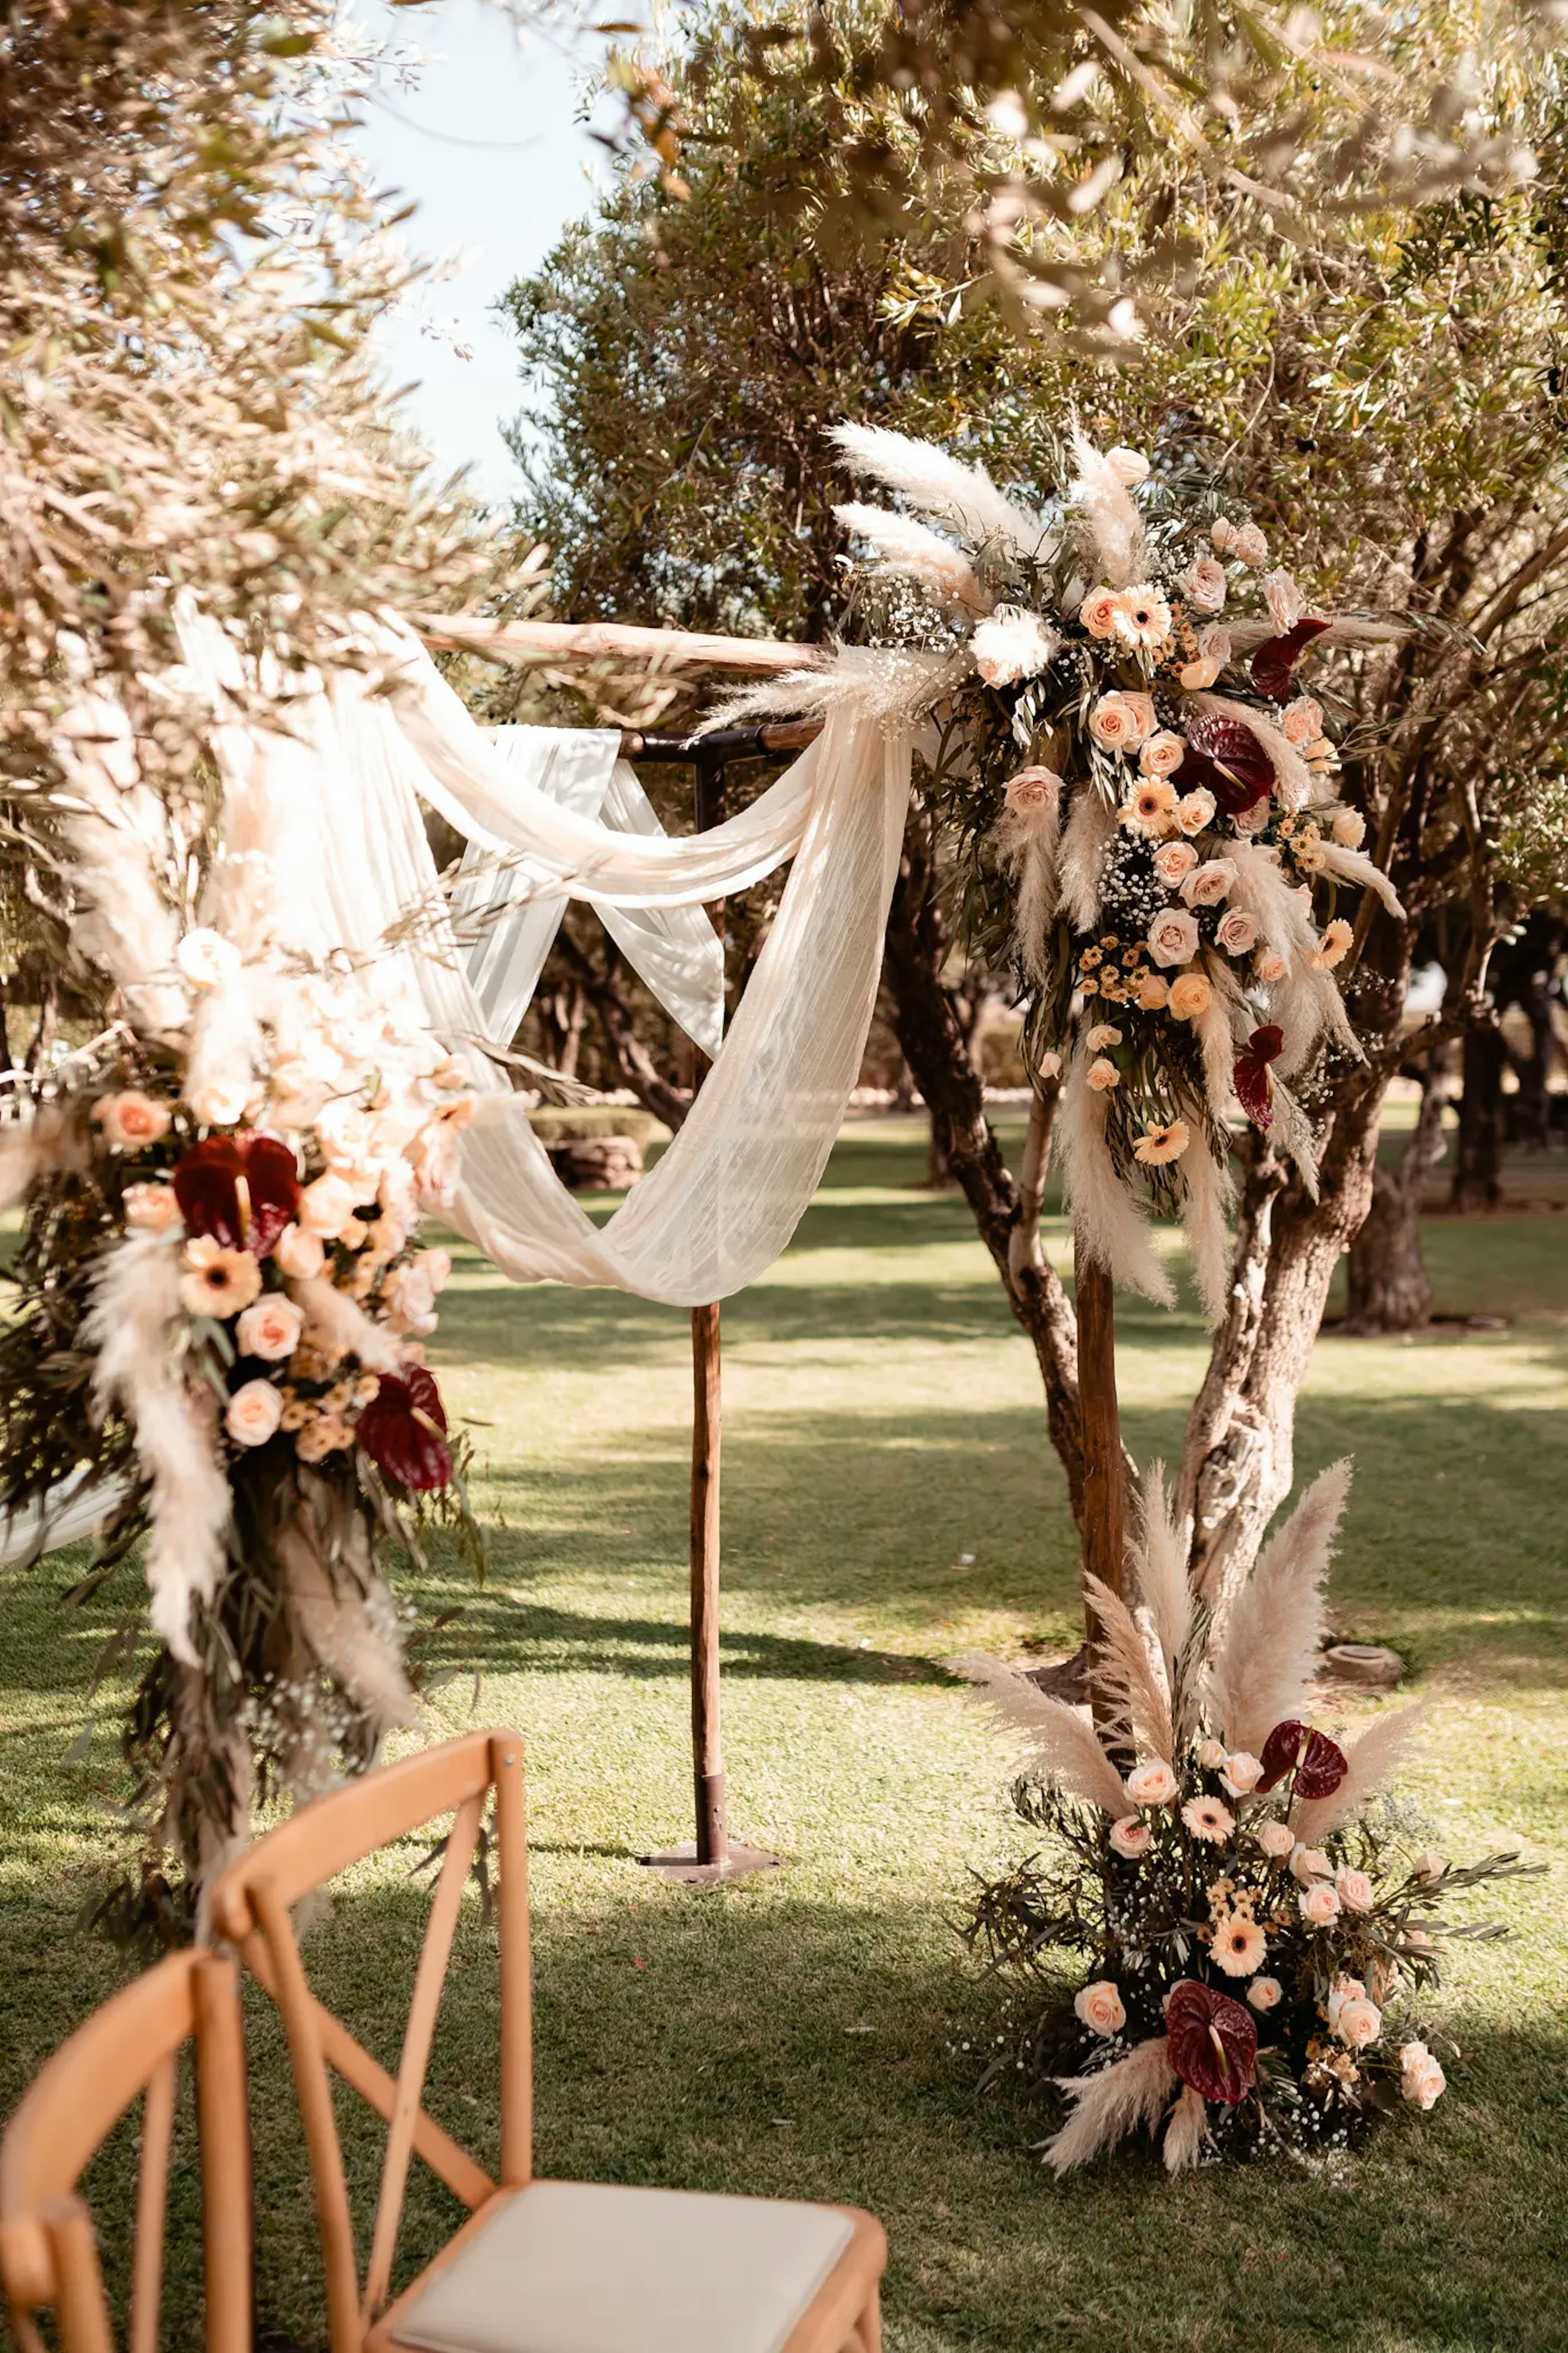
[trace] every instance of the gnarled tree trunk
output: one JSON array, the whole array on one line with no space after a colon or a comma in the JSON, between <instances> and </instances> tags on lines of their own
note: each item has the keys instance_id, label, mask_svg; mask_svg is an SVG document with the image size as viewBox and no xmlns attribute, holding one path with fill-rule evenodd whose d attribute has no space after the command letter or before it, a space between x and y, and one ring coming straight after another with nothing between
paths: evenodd
<instances>
[{"instance_id":1,"label":"gnarled tree trunk","mask_svg":"<svg viewBox=\"0 0 1568 2353\"><path fill-rule=\"evenodd\" d=\"M1372 1201L1364 1223L1351 1246L1347 1263L1348 1294L1344 1332L1360 1335L1408 1334L1425 1329L1431 1312L1432 1287L1422 1255L1420 1217L1426 1176L1445 1155L1441 1119L1447 1099L1447 1082L1439 1050L1435 1050L1425 1080L1419 1116L1396 1167L1374 1166Z\"/></svg>"}]
</instances>

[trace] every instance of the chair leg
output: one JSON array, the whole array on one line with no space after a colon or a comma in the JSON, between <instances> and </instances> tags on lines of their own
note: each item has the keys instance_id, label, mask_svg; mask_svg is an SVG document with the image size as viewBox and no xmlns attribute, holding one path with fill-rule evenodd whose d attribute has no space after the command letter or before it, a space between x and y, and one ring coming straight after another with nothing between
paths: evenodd
<instances>
[{"instance_id":1,"label":"chair leg","mask_svg":"<svg viewBox=\"0 0 1568 2353\"><path fill-rule=\"evenodd\" d=\"M882 2340L879 2314L879 2289L873 2287L869 2299L858 2320L858 2341L864 2353L881 2353Z\"/></svg>"}]
</instances>

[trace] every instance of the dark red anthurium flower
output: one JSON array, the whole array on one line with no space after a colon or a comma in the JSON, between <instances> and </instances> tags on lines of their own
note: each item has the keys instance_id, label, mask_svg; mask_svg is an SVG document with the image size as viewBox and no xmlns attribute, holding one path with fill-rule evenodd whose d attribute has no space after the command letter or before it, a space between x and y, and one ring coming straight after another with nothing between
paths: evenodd
<instances>
[{"instance_id":1,"label":"dark red anthurium flower","mask_svg":"<svg viewBox=\"0 0 1568 2353\"><path fill-rule=\"evenodd\" d=\"M1275 1727L1265 1743L1260 1761L1265 1768L1257 1787L1260 1794L1272 1790L1289 1773L1294 1772L1294 1796L1310 1800L1329 1797L1338 1788L1349 1767L1344 1753L1329 1736L1296 1720L1286 1720Z\"/></svg>"},{"instance_id":2,"label":"dark red anthurium flower","mask_svg":"<svg viewBox=\"0 0 1568 2353\"><path fill-rule=\"evenodd\" d=\"M1268 797L1274 785L1274 767L1263 745L1249 726L1219 713L1203 711L1185 724L1186 751L1181 769L1183 792L1201 786L1209 789L1220 809L1232 816L1240 815Z\"/></svg>"},{"instance_id":3,"label":"dark red anthurium flower","mask_svg":"<svg viewBox=\"0 0 1568 2353\"><path fill-rule=\"evenodd\" d=\"M1265 641L1255 652L1250 667L1251 681L1258 691L1278 702L1284 702L1291 692L1291 673L1296 663L1310 644L1330 626L1321 618L1302 618L1289 632Z\"/></svg>"},{"instance_id":4,"label":"dark red anthurium flower","mask_svg":"<svg viewBox=\"0 0 1568 2353\"><path fill-rule=\"evenodd\" d=\"M1254 1029L1235 1065L1233 1079L1237 1097L1247 1115L1260 1130L1267 1131L1272 1123L1273 1114L1268 1066L1282 1051L1283 1033L1279 1024L1268 1023Z\"/></svg>"},{"instance_id":5,"label":"dark red anthurium flower","mask_svg":"<svg viewBox=\"0 0 1568 2353\"><path fill-rule=\"evenodd\" d=\"M409 1365L400 1377L381 1376L376 1395L362 1409L355 1427L358 1443L390 1477L409 1490L432 1490L445 1486L452 1476L452 1456L446 1441L447 1416L434 1377L423 1366Z\"/></svg>"},{"instance_id":6,"label":"dark red anthurium flower","mask_svg":"<svg viewBox=\"0 0 1568 2353\"><path fill-rule=\"evenodd\" d=\"M274 1136L250 1132L226 1136L211 1136L191 1147L174 1170L174 1188L186 1229L194 1236L213 1238L227 1248L245 1250L264 1260L298 1211L300 1191L295 1155L289 1146Z\"/></svg>"},{"instance_id":7,"label":"dark red anthurium flower","mask_svg":"<svg viewBox=\"0 0 1568 2353\"><path fill-rule=\"evenodd\" d=\"M1197 2090L1204 2098L1219 2100L1234 2106L1241 2101L1251 2084L1258 2046L1257 2028L1250 2011L1236 2000L1198 1981L1184 1979L1173 1989L1165 2011L1170 2064L1182 2082Z\"/></svg>"}]
</instances>

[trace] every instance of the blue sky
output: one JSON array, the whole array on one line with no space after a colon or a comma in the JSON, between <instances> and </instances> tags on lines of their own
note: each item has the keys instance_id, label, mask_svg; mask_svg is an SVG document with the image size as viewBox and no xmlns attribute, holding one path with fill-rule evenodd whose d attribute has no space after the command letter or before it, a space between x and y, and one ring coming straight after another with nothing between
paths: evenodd
<instances>
[{"instance_id":1,"label":"blue sky","mask_svg":"<svg viewBox=\"0 0 1568 2353\"><path fill-rule=\"evenodd\" d=\"M380 187L419 207L401 234L424 259L463 256L461 274L425 289L414 313L405 314L384 335L389 374L395 384L414 385L408 404L413 422L445 472L467 462L474 489L504 501L516 471L500 438L500 424L524 405L510 340L489 310L510 279L539 262L566 222L590 209L605 154L579 119L579 90L593 47L569 54L545 32L534 31L521 48L512 21L492 0L434 0L420 7L390 7L381 0L357 0L353 18L373 38L423 53L416 87L400 90L389 79L382 96L368 106L355 142Z\"/></svg>"}]
</instances>

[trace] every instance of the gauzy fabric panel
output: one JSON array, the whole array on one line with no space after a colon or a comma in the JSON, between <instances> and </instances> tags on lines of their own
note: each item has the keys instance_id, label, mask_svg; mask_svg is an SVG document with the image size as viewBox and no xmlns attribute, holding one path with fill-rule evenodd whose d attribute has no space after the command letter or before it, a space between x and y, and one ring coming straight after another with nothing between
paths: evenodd
<instances>
[{"instance_id":1,"label":"gauzy fabric panel","mask_svg":"<svg viewBox=\"0 0 1568 2353\"><path fill-rule=\"evenodd\" d=\"M502 860L469 842L453 899L454 920L489 1037L505 1045L514 1035L532 996L569 897L518 853ZM636 909L608 906L597 910L605 928L660 1004L711 1060L718 1052L723 1024L723 954L712 924L700 907ZM489 741L521 777L574 813L623 831L662 837L663 828L633 767L619 759L616 733L504 727L489 732Z\"/></svg>"}]
</instances>

